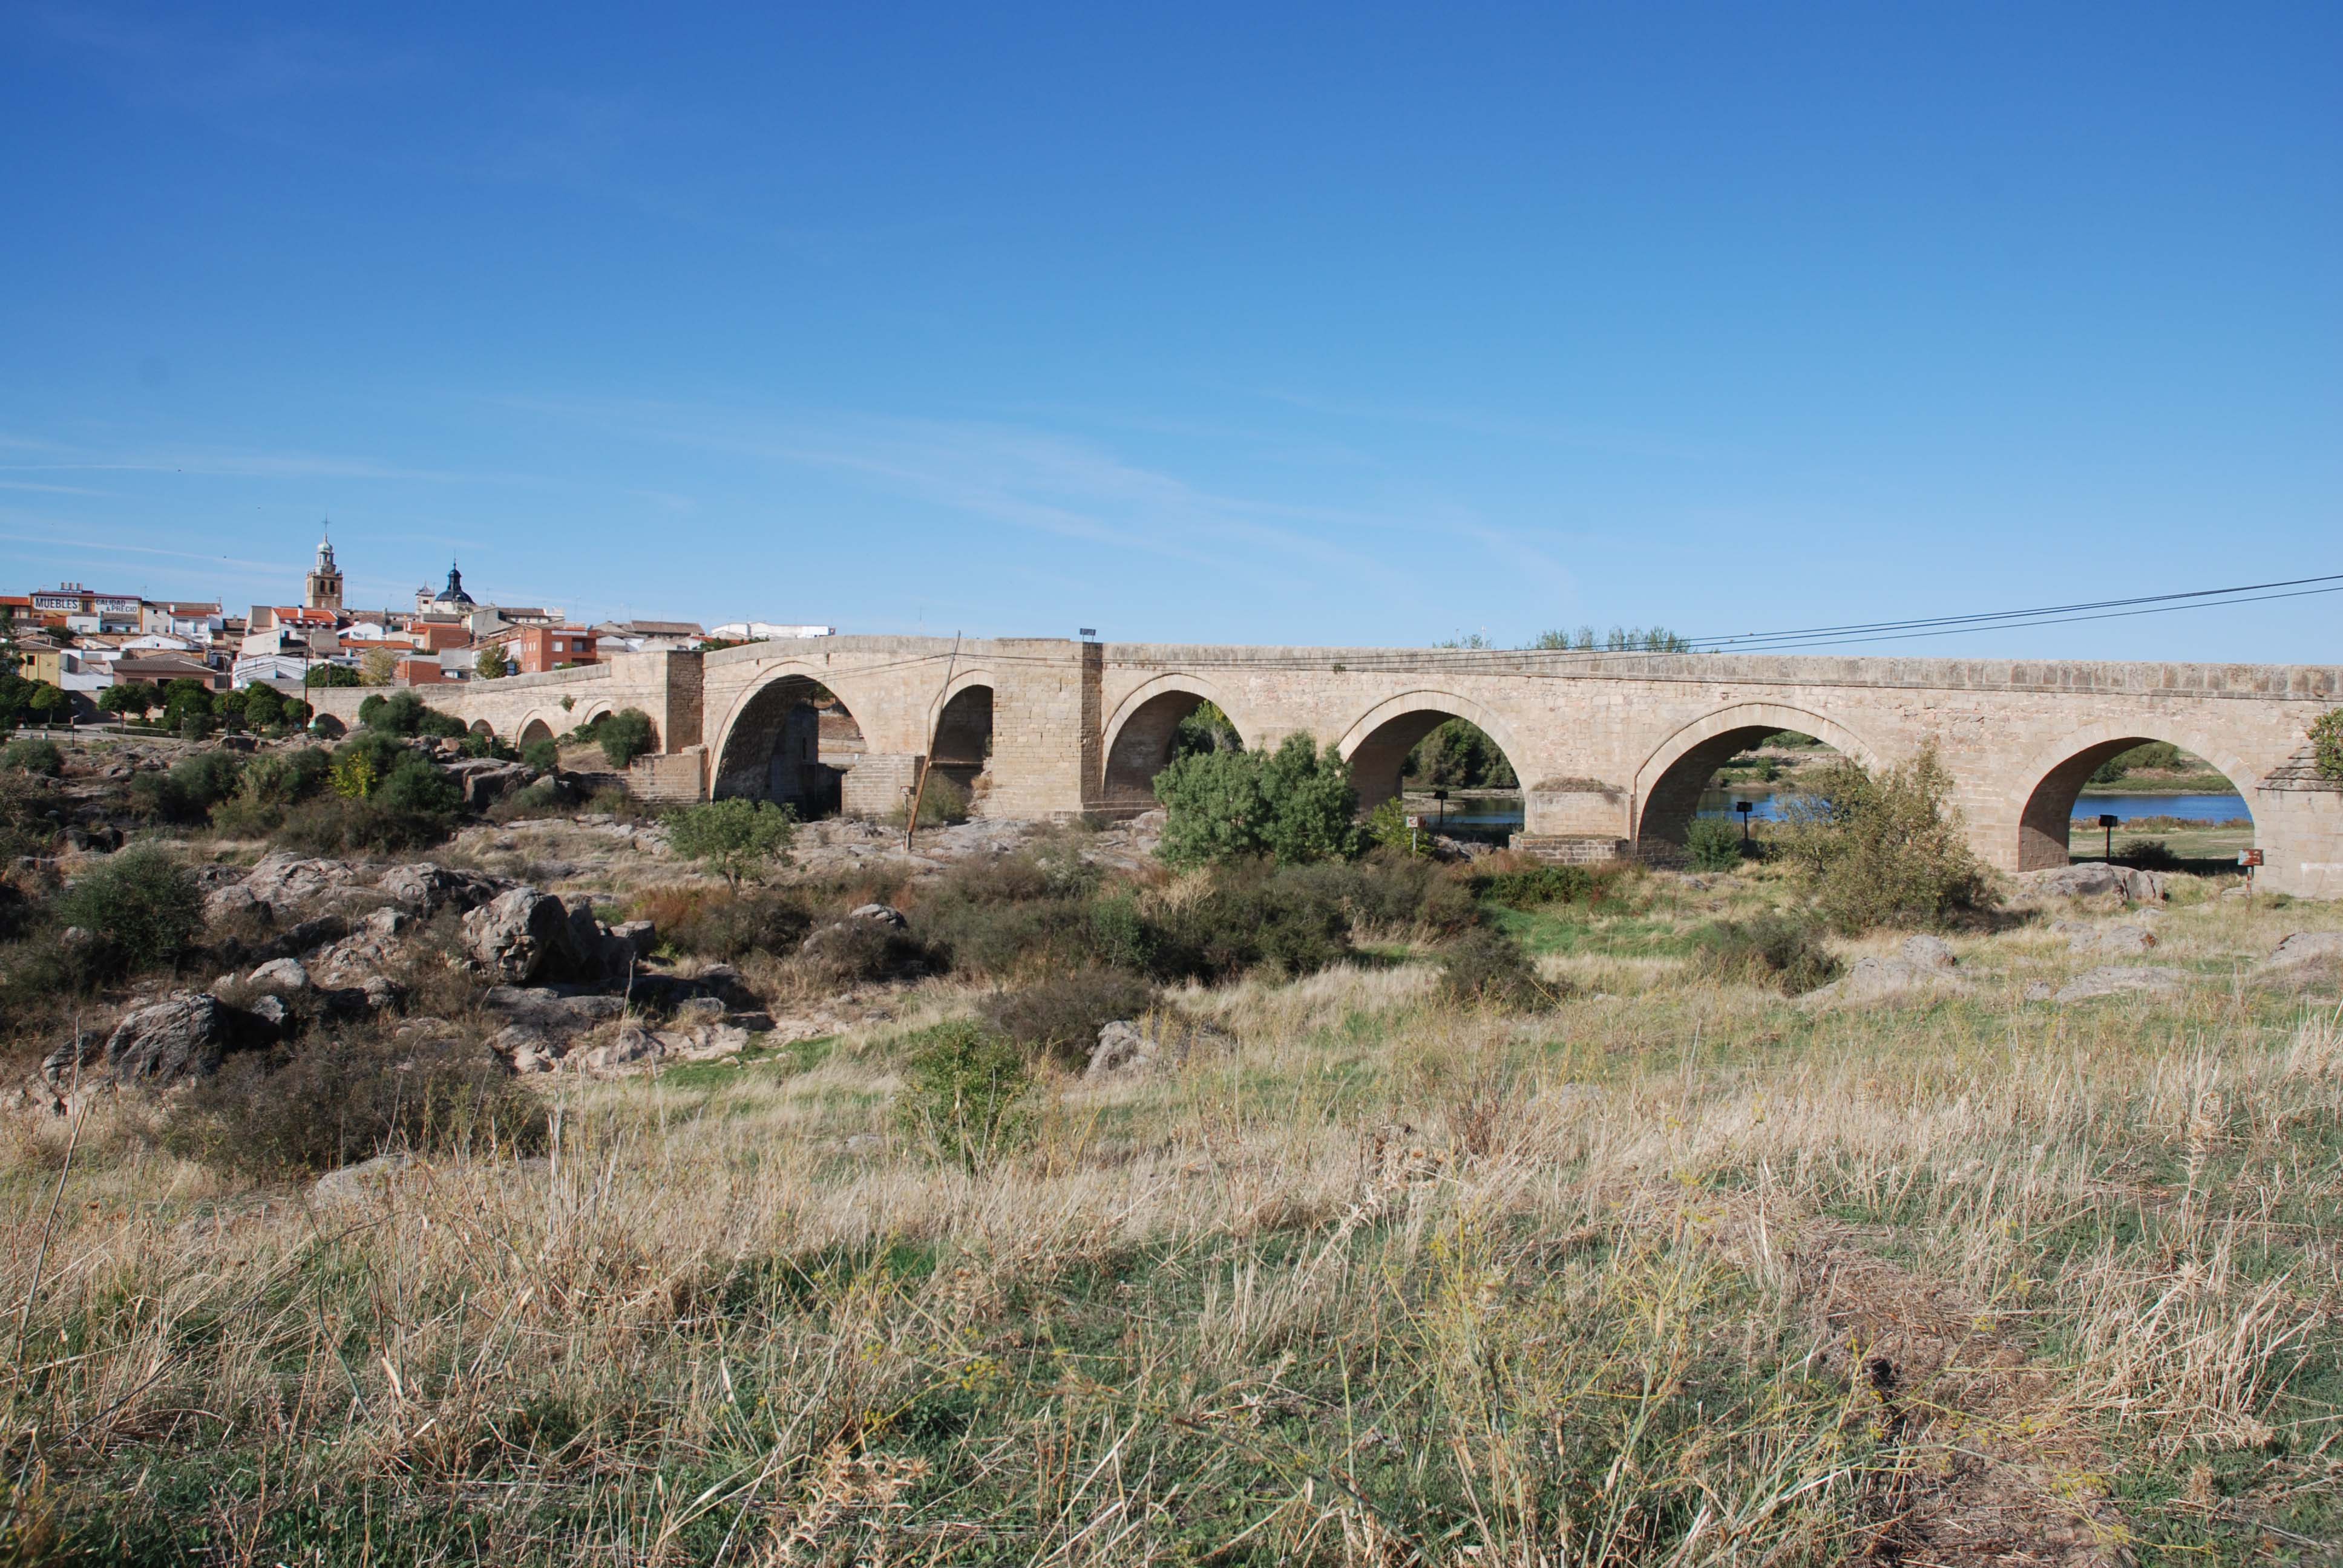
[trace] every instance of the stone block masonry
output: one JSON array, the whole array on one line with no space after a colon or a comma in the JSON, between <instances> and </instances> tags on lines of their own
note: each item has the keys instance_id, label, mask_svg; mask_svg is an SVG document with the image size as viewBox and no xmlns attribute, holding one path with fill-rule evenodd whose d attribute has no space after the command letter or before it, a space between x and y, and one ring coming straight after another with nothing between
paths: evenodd
<instances>
[{"instance_id":1,"label":"stone block masonry","mask_svg":"<svg viewBox=\"0 0 2343 1568\"><path fill-rule=\"evenodd\" d=\"M827 692L849 716L862 749L832 749L825 721L822 760L842 763L838 794L850 813L891 813L933 746L947 703L979 686L990 691L982 810L1026 819L1144 808L1182 716L1210 701L1254 749L1306 732L1349 759L1363 802L1389 796L1409 746L1448 717L1467 719L1488 733L1525 783L1525 834L1664 859L1684 841L1702 785L1723 759L1780 729L1811 734L1868 767L1893 765L1932 745L1950 774L1973 845L1986 862L2013 871L2063 862L2076 791L2100 760L2142 740L2168 740L2210 760L2246 797L2266 859L2262 886L2307 897L2343 897L2343 794L2303 777L2308 725L2343 700L2343 667L1105 644L1048 639L837 637L689 653L619 654L604 665L434 690L432 703L517 740L630 706L650 713L665 759L696 755L699 795L770 789L790 704ZM662 759L659 788L678 791L691 765ZM354 707L364 693L327 692L326 708Z\"/></svg>"}]
</instances>

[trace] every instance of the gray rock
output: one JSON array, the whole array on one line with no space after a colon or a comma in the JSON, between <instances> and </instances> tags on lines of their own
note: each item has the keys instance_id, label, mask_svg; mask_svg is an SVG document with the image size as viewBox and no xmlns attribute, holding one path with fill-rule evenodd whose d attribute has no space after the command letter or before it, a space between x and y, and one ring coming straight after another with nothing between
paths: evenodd
<instances>
[{"instance_id":1,"label":"gray rock","mask_svg":"<svg viewBox=\"0 0 2343 1568\"><path fill-rule=\"evenodd\" d=\"M562 1040L598 1023L622 1016L625 1000L616 996L568 994L551 988L491 987L482 995L481 1005L516 1023Z\"/></svg>"},{"instance_id":2,"label":"gray rock","mask_svg":"<svg viewBox=\"0 0 2343 1568\"><path fill-rule=\"evenodd\" d=\"M891 929L903 929L907 923L905 916L899 910L890 906L875 902L858 907L847 915L849 920L868 921Z\"/></svg>"},{"instance_id":3,"label":"gray rock","mask_svg":"<svg viewBox=\"0 0 2343 1568\"><path fill-rule=\"evenodd\" d=\"M641 920L615 923L608 928L608 936L624 944L631 957L639 962L651 957L658 945L656 925L652 920Z\"/></svg>"},{"instance_id":4,"label":"gray rock","mask_svg":"<svg viewBox=\"0 0 2343 1568\"><path fill-rule=\"evenodd\" d=\"M105 1065L118 1081L163 1087L214 1072L228 1052L265 1044L273 1030L257 1017L226 1004L208 993L182 993L161 1002L136 1009L122 1019L106 1042Z\"/></svg>"},{"instance_id":5,"label":"gray rock","mask_svg":"<svg viewBox=\"0 0 2343 1568\"><path fill-rule=\"evenodd\" d=\"M281 1036L288 1025L290 1017L289 1010L281 997L271 995L258 998L247 1010L271 1030Z\"/></svg>"},{"instance_id":6,"label":"gray rock","mask_svg":"<svg viewBox=\"0 0 2343 1568\"><path fill-rule=\"evenodd\" d=\"M541 978L566 978L582 967L568 913L558 898L523 886L506 892L465 915L463 922L465 953L486 972L508 983L525 983Z\"/></svg>"},{"instance_id":7,"label":"gray rock","mask_svg":"<svg viewBox=\"0 0 2343 1568\"><path fill-rule=\"evenodd\" d=\"M474 809L482 809L532 781L536 776L535 770L521 763L488 759L473 759L449 763L447 769L462 787L465 804Z\"/></svg>"},{"instance_id":8,"label":"gray rock","mask_svg":"<svg viewBox=\"0 0 2343 1568\"><path fill-rule=\"evenodd\" d=\"M279 851L263 858L240 885L255 900L267 904L280 913L294 911L334 891L350 886L358 879L352 867L336 860L304 858Z\"/></svg>"},{"instance_id":9,"label":"gray rock","mask_svg":"<svg viewBox=\"0 0 2343 1568\"><path fill-rule=\"evenodd\" d=\"M2142 926L2128 924L2101 926L2081 921L2058 921L2052 929L2054 933L2068 937L2070 951L2077 954L2101 954L2108 956L2136 956L2146 952L2157 941L2153 932Z\"/></svg>"},{"instance_id":10,"label":"gray rock","mask_svg":"<svg viewBox=\"0 0 2343 1568\"><path fill-rule=\"evenodd\" d=\"M309 1191L312 1200L323 1203L359 1202L379 1198L414 1163L408 1155L390 1152L327 1172L316 1181Z\"/></svg>"},{"instance_id":11,"label":"gray rock","mask_svg":"<svg viewBox=\"0 0 2343 1568\"><path fill-rule=\"evenodd\" d=\"M263 964L254 970L247 979L252 984L297 992L309 990L312 982L308 972L297 959L281 958Z\"/></svg>"},{"instance_id":12,"label":"gray rock","mask_svg":"<svg viewBox=\"0 0 2343 1568\"><path fill-rule=\"evenodd\" d=\"M411 913L427 919L451 906L466 912L477 909L513 886L505 880L476 872L445 868L430 862L414 862L392 868L377 882L377 890Z\"/></svg>"},{"instance_id":13,"label":"gray rock","mask_svg":"<svg viewBox=\"0 0 2343 1568\"><path fill-rule=\"evenodd\" d=\"M2297 932L2284 938L2272 954L2256 967L2259 970L2287 970L2329 960L2343 962L2343 932Z\"/></svg>"},{"instance_id":14,"label":"gray rock","mask_svg":"<svg viewBox=\"0 0 2343 1568\"><path fill-rule=\"evenodd\" d=\"M2045 1001L2052 999L2056 989L2046 981L2036 980L2027 983L2023 991L2023 997L2026 1001L2032 1002Z\"/></svg>"},{"instance_id":15,"label":"gray rock","mask_svg":"<svg viewBox=\"0 0 2343 1568\"><path fill-rule=\"evenodd\" d=\"M2165 875L2103 862L2083 862L2017 874L2013 878L2022 890L2046 896L2084 897L2117 895L2136 902L2161 902L2164 897Z\"/></svg>"},{"instance_id":16,"label":"gray rock","mask_svg":"<svg viewBox=\"0 0 2343 1568\"><path fill-rule=\"evenodd\" d=\"M1101 1027L1084 1071L1086 1081L1133 1077L1177 1067L1194 1050L1207 1042L1224 1043L1232 1038L1221 1031L1162 1013L1152 1013L1142 1019L1111 1021Z\"/></svg>"},{"instance_id":17,"label":"gray rock","mask_svg":"<svg viewBox=\"0 0 2343 1568\"><path fill-rule=\"evenodd\" d=\"M402 935L414 926L416 917L402 908L388 907L375 910L361 922L361 931L370 938L386 940Z\"/></svg>"},{"instance_id":18,"label":"gray rock","mask_svg":"<svg viewBox=\"0 0 2343 1568\"><path fill-rule=\"evenodd\" d=\"M1916 934L1907 939L1901 946L1900 955L1906 962L1924 970L1948 970L1956 967L1956 960L1952 947L1940 938L1926 934Z\"/></svg>"},{"instance_id":19,"label":"gray rock","mask_svg":"<svg viewBox=\"0 0 2343 1568\"><path fill-rule=\"evenodd\" d=\"M1902 957L1865 956L1856 960L1842 978L1799 998L1801 1006L1823 1006L1887 1001L1918 991L1966 995L1975 988L1946 967L1917 963Z\"/></svg>"},{"instance_id":20,"label":"gray rock","mask_svg":"<svg viewBox=\"0 0 2343 1568\"><path fill-rule=\"evenodd\" d=\"M216 889L206 895L205 904L206 920L212 923L253 917L273 919L274 910L240 884L232 884Z\"/></svg>"},{"instance_id":21,"label":"gray rock","mask_svg":"<svg viewBox=\"0 0 2343 1568\"><path fill-rule=\"evenodd\" d=\"M550 1037L541 1030L526 1024L514 1024L500 1030L489 1042L491 1052L508 1061L516 1074L552 1071L567 1050L566 1042Z\"/></svg>"},{"instance_id":22,"label":"gray rock","mask_svg":"<svg viewBox=\"0 0 2343 1568\"><path fill-rule=\"evenodd\" d=\"M2185 972L2170 967L2148 966L2102 966L2073 978L2055 994L2054 1000L2065 1003L2104 997L2144 992L2161 995L2176 994L2186 981Z\"/></svg>"}]
</instances>

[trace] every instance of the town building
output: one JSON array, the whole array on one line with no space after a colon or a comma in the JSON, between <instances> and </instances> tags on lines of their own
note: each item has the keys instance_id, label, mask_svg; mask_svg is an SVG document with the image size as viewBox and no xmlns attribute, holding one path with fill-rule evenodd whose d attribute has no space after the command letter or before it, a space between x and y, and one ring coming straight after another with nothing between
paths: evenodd
<instances>
[{"instance_id":1,"label":"town building","mask_svg":"<svg viewBox=\"0 0 2343 1568\"><path fill-rule=\"evenodd\" d=\"M344 601L344 580L336 560L328 532L321 538L317 552L315 565L307 576L305 587L305 608L340 613Z\"/></svg>"}]
</instances>

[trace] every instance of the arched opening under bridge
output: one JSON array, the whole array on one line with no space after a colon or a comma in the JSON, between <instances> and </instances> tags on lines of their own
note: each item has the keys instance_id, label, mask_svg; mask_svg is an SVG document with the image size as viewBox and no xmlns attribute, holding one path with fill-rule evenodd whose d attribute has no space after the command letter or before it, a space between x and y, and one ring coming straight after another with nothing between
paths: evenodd
<instances>
[{"instance_id":1,"label":"arched opening under bridge","mask_svg":"<svg viewBox=\"0 0 2343 1568\"><path fill-rule=\"evenodd\" d=\"M953 693L939 713L930 745L930 765L934 776L947 779L972 802L981 799L987 789L993 743L994 689L989 684L970 684Z\"/></svg>"},{"instance_id":2,"label":"arched opening under bridge","mask_svg":"<svg viewBox=\"0 0 2343 1568\"><path fill-rule=\"evenodd\" d=\"M834 814L840 809L843 779L867 750L860 725L830 689L804 676L785 675L760 688L742 708L724 743L712 793L715 797L767 799L793 806L805 819Z\"/></svg>"},{"instance_id":3,"label":"arched opening under bridge","mask_svg":"<svg viewBox=\"0 0 2343 1568\"><path fill-rule=\"evenodd\" d=\"M1491 726L1496 722L1468 701L1437 693L1412 693L1382 705L1354 726L1343 747L1362 812L1370 812L1387 799L1403 798L1410 813L1421 812L1430 825L1456 835L1505 841L1524 824L1521 764Z\"/></svg>"},{"instance_id":4,"label":"arched opening under bridge","mask_svg":"<svg viewBox=\"0 0 2343 1568\"><path fill-rule=\"evenodd\" d=\"M2151 869L2183 869L2207 872L2235 869L2237 851L2254 844L2255 822L2244 789L2234 775L2207 758L2163 738L2137 734L2107 737L2079 747L2047 769L2032 787L2019 819L2018 869L2036 869L2106 858ZM2117 819L2113 828L2101 825L2106 816Z\"/></svg>"},{"instance_id":5,"label":"arched opening under bridge","mask_svg":"<svg viewBox=\"0 0 2343 1568\"><path fill-rule=\"evenodd\" d=\"M1108 805L1152 807L1154 777L1179 757L1199 752L1243 750L1244 739L1226 713L1203 692L1176 686L1147 697L1128 713L1108 740L1103 792Z\"/></svg>"}]
</instances>

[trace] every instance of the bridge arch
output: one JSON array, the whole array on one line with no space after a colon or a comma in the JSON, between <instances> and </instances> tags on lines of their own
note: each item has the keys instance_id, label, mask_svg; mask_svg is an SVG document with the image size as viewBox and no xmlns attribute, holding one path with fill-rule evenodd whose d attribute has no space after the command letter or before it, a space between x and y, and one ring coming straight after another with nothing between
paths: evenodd
<instances>
[{"instance_id":1,"label":"bridge arch","mask_svg":"<svg viewBox=\"0 0 2343 1568\"><path fill-rule=\"evenodd\" d=\"M1866 741L1837 721L1808 710L1772 703L1745 702L1720 709L1682 727L1660 744L1637 770L1634 782L1635 818L1634 829L1637 844L1684 845L1702 793L1718 768L1766 736L1785 730L1813 736L1868 770L1881 766L1882 756Z\"/></svg>"},{"instance_id":2,"label":"bridge arch","mask_svg":"<svg viewBox=\"0 0 2343 1568\"><path fill-rule=\"evenodd\" d=\"M2070 862L2069 830L2079 793L2100 765L2137 746L2159 741L2176 745L2207 761L2230 782L2252 815L2250 797L2258 772L2243 759L2187 724L2157 720L2115 720L2081 728L2035 751L2020 769L2006 799L2017 823L2016 869L2021 871L2064 866Z\"/></svg>"},{"instance_id":3,"label":"bridge arch","mask_svg":"<svg viewBox=\"0 0 2343 1568\"><path fill-rule=\"evenodd\" d=\"M928 708L925 734L930 768L953 781L973 799L983 792L982 781L989 773L993 746L996 676L981 668L958 672Z\"/></svg>"},{"instance_id":4,"label":"bridge arch","mask_svg":"<svg viewBox=\"0 0 2343 1568\"><path fill-rule=\"evenodd\" d=\"M1509 725L1493 710L1473 699L1447 690L1420 689L1395 695L1378 703L1349 727L1336 743L1336 749L1351 766L1353 781L1362 809L1369 809L1401 792L1403 769L1413 748L1444 722L1460 718L1480 729L1503 755L1525 790L1535 776L1524 764L1530 754L1514 737Z\"/></svg>"},{"instance_id":5,"label":"bridge arch","mask_svg":"<svg viewBox=\"0 0 2343 1568\"><path fill-rule=\"evenodd\" d=\"M715 748L711 798L744 798L774 800L796 806L801 816L813 817L838 810L842 806L843 779L868 749L862 723L820 668L792 662L771 667L758 685L744 693L726 717Z\"/></svg>"},{"instance_id":6,"label":"bridge arch","mask_svg":"<svg viewBox=\"0 0 2343 1568\"><path fill-rule=\"evenodd\" d=\"M554 739L562 730L564 727L556 717L543 710L534 710L525 716L518 730L518 744L524 747L535 741Z\"/></svg>"},{"instance_id":7,"label":"bridge arch","mask_svg":"<svg viewBox=\"0 0 2343 1568\"><path fill-rule=\"evenodd\" d=\"M1222 689L1207 678L1182 671L1171 671L1139 685L1120 702L1102 728L1103 798L1111 805L1153 804L1153 779L1171 760L1181 724L1200 707L1210 702L1227 717L1242 745L1253 732L1251 723L1233 710Z\"/></svg>"}]
</instances>

